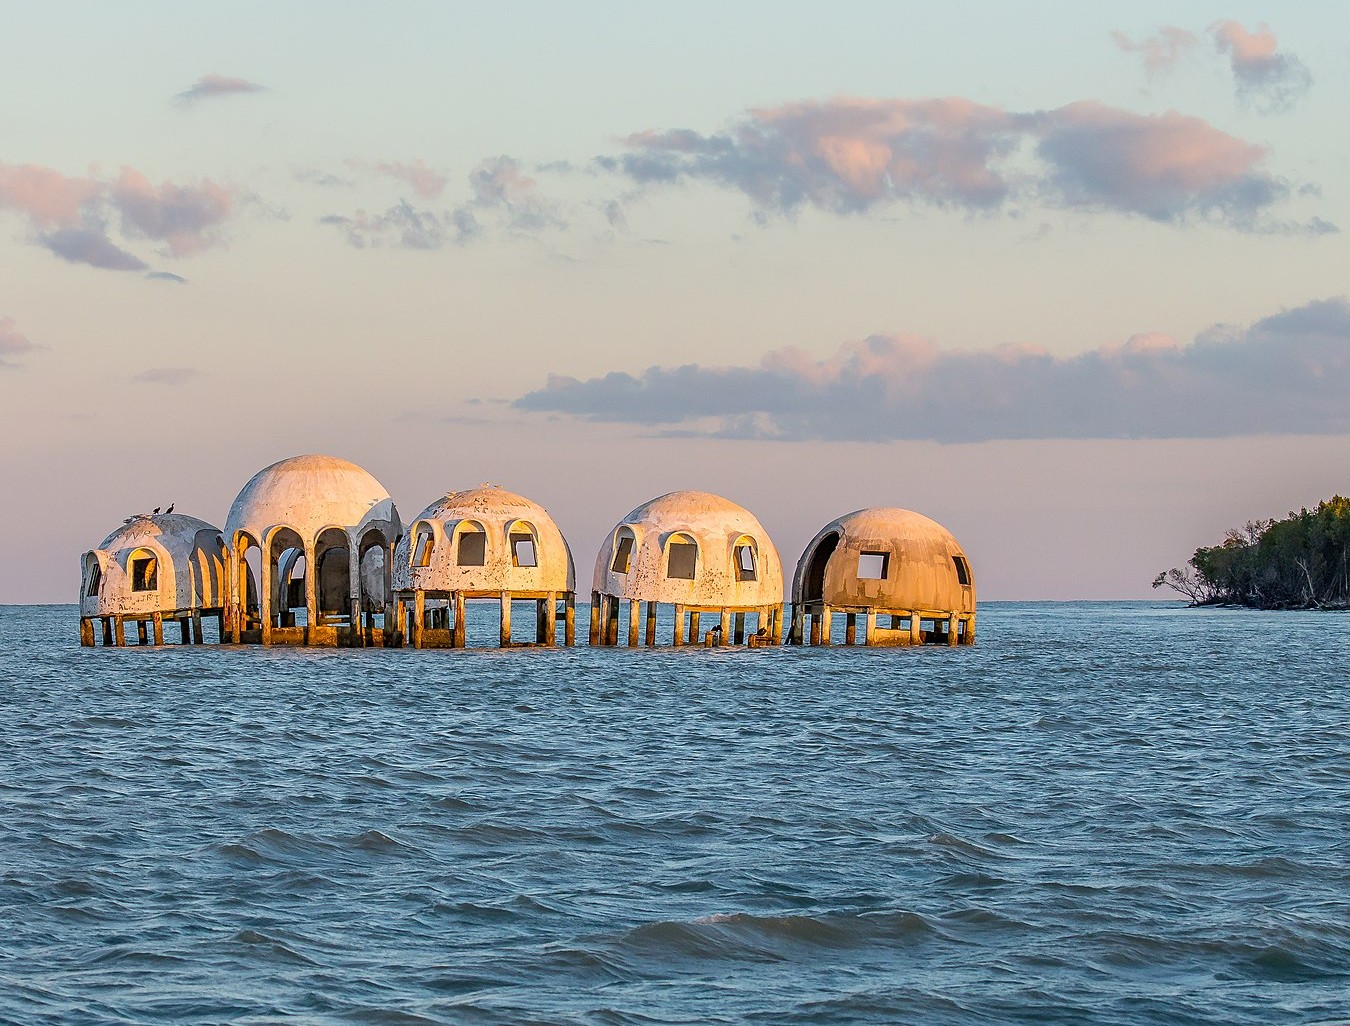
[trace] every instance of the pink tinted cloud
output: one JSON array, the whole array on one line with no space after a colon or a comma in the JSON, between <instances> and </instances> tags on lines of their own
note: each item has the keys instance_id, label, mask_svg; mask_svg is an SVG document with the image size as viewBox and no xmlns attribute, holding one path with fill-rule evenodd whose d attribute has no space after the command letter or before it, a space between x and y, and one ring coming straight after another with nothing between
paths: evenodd
<instances>
[{"instance_id":1,"label":"pink tinted cloud","mask_svg":"<svg viewBox=\"0 0 1350 1026\"><path fill-rule=\"evenodd\" d=\"M1146 76L1150 79L1171 70L1194 49L1199 40L1194 33L1176 26L1164 26L1152 35L1134 41L1122 31L1116 30L1111 33L1112 38L1118 48L1127 53L1139 54Z\"/></svg>"},{"instance_id":2,"label":"pink tinted cloud","mask_svg":"<svg viewBox=\"0 0 1350 1026\"><path fill-rule=\"evenodd\" d=\"M1248 229L1290 190L1265 168L1266 150L1228 135L1202 119L1171 112L1152 118L1088 101L1041 112L1014 112L957 98L915 100L845 98L751 110L724 132L708 135L686 130L640 133L627 138L629 153L597 159L597 164L647 186L699 180L743 192L761 214L791 215L806 205L838 214L863 212L883 203L912 202L977 211L994 211L1011 202L1033 199L1050 206L1110 210L1178 223L1197 217ZM1040 159L1029 163L1028 150Z\"/></svg>"},{"instance_id":3,"label":"pink tinted cloud","mask_svg":"<svg viewBox=\"0 0 1350 1026\"><path fill-rule=\"evenodd\" d=\"M51 168L33 164L11 165L0 163L0 207L24 213L37 228L68 227L79 223L82 209L101 196L102 184L90 177L69 177Z\"/></svg>"},{"instance_id":4,"label":"pink tinted cloud","mask_svg":"<svg viewBox=\"0 0 1350 1026\"><path fill-rule=\"evenodd\" d=\"M144 174L125 166L110 190L110 203L121 213L123 230L126 234L165 242L173 256L186 256L197 252L219 241L218 230L232 212L235 197L230 190L207 179L192 186L163 182L156 187Z\"/></svg>"},{"instance_id":5,"label":"pink tinted cloud","mask_svg":"<svg viewBox=\"0 0 1350 1026\"><path fill-rule=\"evenodd\" d=\"M425 199L436 199L442 194L448 182L448 175L429 167L419 158L407 163L395 162L387 162L379 163L374 166L376 171L405 182L420 196Z\"/></svg>"},{"instance_id":6,"label":"pink tinted cloud","mask_svg":"<svg viewBox=\"0 0 1350 1026\"><path fill-rule=\"evenodd\" d=\"M265 91L265 86L240 78L207 73L185 91L176 95L175 100L181 104L188 105L203 99L225 96L255 93Z\"/></svg>"},{"instance_id":7,"label":"pink tinted cloud","mask_svg":"<svg viewBox=\"0 0 1350 1026\"><path fill-rule=\"evenodd\" d=\"M1261 25L1255 32L1248 32L1238 21L1226 20L1213 24L1209 31L1218 52L1228 56L1240 98L1250 103L1265 114L1286 110L1311 86L1312 77L1306 66L1294 55L1280 52L1276 38L1268 26Z\"/></svg>"},{"instance_id":8,"label":"pink tinted cloud","mask_svg":"<svg viewBox=\"0 0 1350 1026\"><path fill-rule=\"evenodd\" d=\"M18 331L12 318L0 317L0 368L11 368L19 366L18 359L39 348L24 335Z\"/></svg>"},{"instance_id":9,"label":"pink tinted cloud","mask_svg":"<svg viewBox=\"0 0 1350 1026\"><path fill-rule=\"evenodd\" d=\"M617 372L585 380L555 375L543 387L516 400L517 409L652 426L666 433L775 439L984 441L993 439L1229 437L1270 434L1335 434L1350 431L1350 415L1343 398L1350 390L1350 302L1342 298L1312 302L1243 327L1215 327L1185 345L1162 333L1144 333L1070 357L1057 357L1032 344L976 351L942 350L930 339L908 335L879 335L843 344L829 356L815 357L787 348L769 351L756 367L652 367L638 375Z\"/></svg>"},{"instance_id":10,"label":"pink tinted cloud","mask_svg":"<svg viewBox=\"0 0 1350 1026\"><path fill-rule=\"evenodd\" d=\"M10 210L27 217L34 242L67 261L113 270L144 270L147 264L112 238L108 226L115 221L127 239L148 239L165 243L172 256L187 256L220 242L223 225L232 215L235 208L235 190L208 180L184 185L164 181L156 186L142 173L131 167L123 167L115 180L95 176L71 177L41 165L0 165L0 210Z\"/></svg>"}]
</instances>

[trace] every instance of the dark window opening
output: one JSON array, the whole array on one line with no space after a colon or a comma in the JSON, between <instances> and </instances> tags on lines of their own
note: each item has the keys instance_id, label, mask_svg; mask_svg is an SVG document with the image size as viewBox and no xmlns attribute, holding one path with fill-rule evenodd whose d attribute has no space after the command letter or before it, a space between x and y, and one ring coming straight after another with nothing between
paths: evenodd
<instances>
[{"instance_id":1,"label":"dark window opening","mask_svg":"<svg viewBox=\"0 0 1350 1026\"><path fill-rule=\"evenodd\" d=\"M86 592L87 597L97 597L101 585L102 575L101 565L96 561L90 566L89 580Z\"/></svg>"},{"instance_id":2,"label":"dark window opening","mask_svg":"<svg viewBox=\"0 0 1350 1026\"><path fill-rule=\"evenodd\" d=\"M467 531L459 535L457 561L460 566L480 566L485 565L485 533L477 531Z\"/></svg>"},{"instance_id":3,"label":"dark window opening","mask_svg":"<svg viewBox=\"0 0 1350 1026\"><path fill-rule=\"evenodd\" d=\"M430 565L431 556L434 549L434 537L429 530L418 531L416 542L413 565L417 567L426 567Z\"/></svg>"},{"instance_id":4,"label":"dark window opening","mask_svg":"<svg viewBox=\"0 0 1350 1026\"><path fill-rule=\"evenodd\" d=\"M630 563L634 540L631 536L625 535L619 538L617 547L611 568L612 572L623 574L629 573Z\"/></svg>"},{"instance_id":5,"label":"dark window opening","mask_svg":"<svg viewBox=\"0 0 1350 1026\"><path fill-rule=\"evenodd\" d=\"M697 556L697 544L685 542L674 542L669 545L668 552L668 578L677 579L694 580L695 576Z\"/></svg>"},{"instance_id":6,"label":"dark window opening","mask_svg":"<svg viewBox=\"0 0 1350 1026\"><path fill-rule=\"evenodd\" d=\"M518 567L537 567L537 555L533 536L529 534L513 534L510 537L514 565Z\"/></svg>"},{"instance_id":7,"label":"dark window opening","mask_svg":"<svg viewBox=\"0 0 1350 1026\"><path fill-rule=\"evenodd\" d=\"M867 552L862 552L859 557L857 577L861 579L868 580L883 580L888 576L889 562L889 553Z\"/></svg>"},{"instance_id":8,"label":"dark window opening","mask_svg":"<svg viewBox=\"0 0 1350 1026\"><path fill-rule=\"evenodd\" d=\"M735 562L738 581L753 581L757 579L754 548L749 545L738 545L735 549Z\"/></svg>"},{"instance_id":9,"label":"dark window opening","mask_svg":"<svg viewBox=\"0 0 1350 1026\"><path fill-rule=\"evenodd\" d=\"M157 560L154 556L136 558L132 559L132 592L139 592L156 591L158 587L157 570Z\"/></svg>"},{"instance_id":10,"label":"dark window opening","mask_svg":"<svg viewBox=\"0 0 1350 1026\"><path fill-rule=\"evenodd\" d=\"M971 582L968 564L962 556L952 556L955 567L959 583L963 586L969 586Z\"/></svg>"}]
</instances>

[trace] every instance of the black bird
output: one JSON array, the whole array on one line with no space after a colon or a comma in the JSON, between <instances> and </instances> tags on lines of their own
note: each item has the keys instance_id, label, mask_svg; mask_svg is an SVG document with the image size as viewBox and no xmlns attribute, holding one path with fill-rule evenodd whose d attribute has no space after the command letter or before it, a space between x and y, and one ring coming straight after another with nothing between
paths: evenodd
<instances>
[{"instance_id":1,"label":"black bird","mask_svg":"<svg viewBox=\"0 0 1350 1026\"><path fill-rule=\"evenodd\" d=\"M152 515L159 515L161 511L161 507L155 507L152 511Z\"/></svg>"},{"instance_id":2,"label":"black bird","mask_svg":"<svg viewBox=\"0 0 1350 1026\"><path fill-rule=\"evenodd\" d=\"M176 503L171 503L165 511L166 515L174 512L175 507Z\"/></svg>"}]
</instances>

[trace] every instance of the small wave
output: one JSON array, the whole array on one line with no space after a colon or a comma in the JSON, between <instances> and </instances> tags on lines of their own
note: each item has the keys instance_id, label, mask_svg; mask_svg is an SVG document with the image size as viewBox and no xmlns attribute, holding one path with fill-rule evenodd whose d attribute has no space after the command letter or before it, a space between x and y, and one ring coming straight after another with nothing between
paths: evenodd
<instances>
[{"instance_id":1,"label":"small wave","mask_svg":"<svg viewBox=\"0 0 1350 1026\"><path fill-rule=\"evenodd\" d=\"M823 948L846 949L881 942L913 941L937 933L933 924L919 914L905 911L846 914L765 916L746 913L718 913L690 921L668 921L646 924L631 931L623 938L624 945L663 956L670 955L702 959L778 960L788 957L798 948Z\"/></svg>"},{"instance_id":2,"label":"small wave","mask_svg":"<svg viewBox=\"0 0 1350 1026\"><path fill-rule=\"evenodd\" d=\"M232 936L231 941L245 946L254 953L262 952L277 960L293 964L316 966L321 964L300 953L282 941L261 932L250 929L243 929Z\"/></svg>"},{"instance_id":3,"label":"small wave","mask_svg":"<svg viewBox=\"0 0 1350 1026\"><path fill-rule=\"evenodd\" d=\"M369 852L379 852L393 854L417 854L420 850L414 846L398 840L377 829L372 829L348 839L347 844L352 847Z\"/></svg>"}]
</instances>

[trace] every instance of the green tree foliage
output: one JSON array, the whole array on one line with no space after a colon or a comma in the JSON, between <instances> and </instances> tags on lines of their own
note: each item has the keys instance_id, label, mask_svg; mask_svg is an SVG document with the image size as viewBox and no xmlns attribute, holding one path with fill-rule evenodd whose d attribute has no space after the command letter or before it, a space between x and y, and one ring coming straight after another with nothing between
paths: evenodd
<instances>
[{"instance_id":1,"label":"green tree foliage","mask_svg":"<svg viewBox=\"0 0 1350 1026\"><path fill-rule=\"evenodd\" d=\"M1350 607L1350 499L1338 495L1310 510L1305 508L1281 520L1249 522L1243 529L1230 531L1220 545L1198 548L1185 568L1175 568L1158 575L1152 586L1168 587L1187 597L1194 604L1230 604L1264 608L1297 608Z\"/></svg>"}]
</instances>

